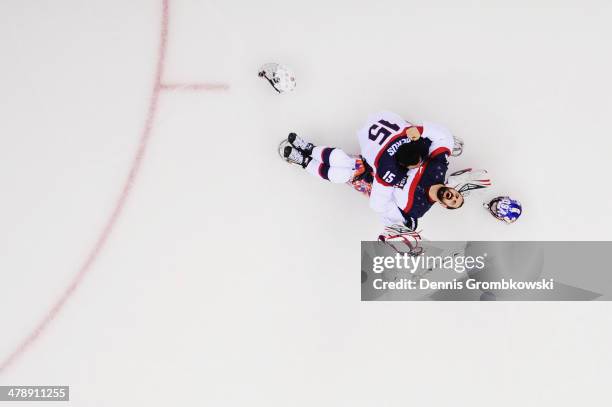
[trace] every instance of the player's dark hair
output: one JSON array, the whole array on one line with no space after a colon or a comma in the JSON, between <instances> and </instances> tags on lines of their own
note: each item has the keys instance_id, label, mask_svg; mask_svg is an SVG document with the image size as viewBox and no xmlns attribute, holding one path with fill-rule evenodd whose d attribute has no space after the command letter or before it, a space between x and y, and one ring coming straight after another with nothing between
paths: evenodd
<instances>
[{"instance_id":1,"label":"player's dark hair","mask_svg":"<svg viewBox=\"0 0 612 407\"><path fill-rule=\"evenodd\" d=\"M423 148L419 142L409 142L404 144L399 147L395 155L395 158L398 163L403 166L412 166L417 164L425 158Z\"/></svg>"}]
</instances>

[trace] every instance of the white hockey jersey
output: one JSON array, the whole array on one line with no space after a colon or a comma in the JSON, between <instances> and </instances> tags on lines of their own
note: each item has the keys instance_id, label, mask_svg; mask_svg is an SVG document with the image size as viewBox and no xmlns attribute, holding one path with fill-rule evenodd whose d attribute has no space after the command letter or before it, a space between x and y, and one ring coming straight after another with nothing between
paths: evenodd
<instances>
[{"instance_id":1,"label":"white hockey jersey","mask_svg":"<svg viewBox=\"0 0 612 407\"><path fill-rule=\"evenodd\" d=\"M426 147L430 159L440 154L450 154L454 145L453 137L450 131L444 127L433 123L424 123L416 126L392 112L379 112L369 117L364 127L359 130L357 135L360 144L361 154L366 161L374 169L374 178L370 200L370 205L373 210L378 213L384 225L403 223L405 217L397 206L404 207L405 201L401 205L394 201L393 192L395 188L405 188L409 175L408 169L397 164L394 156L401 145L412 142L406 134L406 130L413 126L417 128Z\"/></svg>"}]
</instances>

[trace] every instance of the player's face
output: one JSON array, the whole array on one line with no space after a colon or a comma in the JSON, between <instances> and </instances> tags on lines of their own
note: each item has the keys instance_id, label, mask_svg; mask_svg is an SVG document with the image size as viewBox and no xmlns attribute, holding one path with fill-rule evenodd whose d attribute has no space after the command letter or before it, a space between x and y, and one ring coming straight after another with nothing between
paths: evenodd
<instances>
[{"instance_id":1,"label":"player's face","mask_svg":"<svg viewBox=\"0 0 612 407\"><path fill-rule=\"evenodd\" d=\"M461 207L463 203L463 197L458 191L453 188L445 187L441 187L438 192L438 197L443 206L451 209L455 209Z\"/></svg>"}]
</instances>

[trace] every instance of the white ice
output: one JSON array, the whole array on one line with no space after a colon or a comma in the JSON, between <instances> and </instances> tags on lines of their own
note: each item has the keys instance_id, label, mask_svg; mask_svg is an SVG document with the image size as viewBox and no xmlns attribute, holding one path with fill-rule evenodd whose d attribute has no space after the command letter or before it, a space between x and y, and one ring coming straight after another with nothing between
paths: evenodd
<instances>
[{"instance_id":1,"label":"white ice","mask_svg":"<svg viewBox=\"0 0 612 407\"><path fill-rule=\"evenodd\" d=\"M0 384L70 385L72 405L79 406L419 406L566 406L600 403L611 372L612 317L606 303L363 303L359 302L359 241L374 239L381 230L365 199L346 187L324 183L279 160L275 146L291 130L313 141L357 152L355 133L368 114L385 108L413 119L443 123L466 141L465 154L450 163L453 170L470 166L489 169L495 186L487 196L510 194L523 202L524 216L512 227L495 222L474 198L460 212L433 208L420 223L429 239L609 240L612 225L610 175L612 92L611 5L603 1L430 2L406 1L268 1L170 0L167 52L163 83L228 83L227 91L161 91L146 154L123 211L85 278L51 322L0 375ZM146 120L158 55L162 0L50 1L2 0L0 8L0 361L5 360L30 334L75 277L108 222L134 158ZM255 74L264 62L280 62L295 69L297 89L281 96Z\"/></svg>"}]
</instances>

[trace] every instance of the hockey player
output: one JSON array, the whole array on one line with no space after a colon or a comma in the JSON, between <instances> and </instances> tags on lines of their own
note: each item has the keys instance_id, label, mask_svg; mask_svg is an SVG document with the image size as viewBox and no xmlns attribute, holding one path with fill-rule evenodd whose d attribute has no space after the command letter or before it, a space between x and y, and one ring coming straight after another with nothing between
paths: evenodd
<instances>
[{"instance_id":1,"label":"hockey player","mask_svg":"<svg viewBox=\"0 0 612 407\"><path fill-rule=\"evenodd\" d=\"M451 151L446 149L423 160L419 148L409 147L405 151L418 153L414 159L418 166L413 166L407 173L402 184L391 188L391 204L395 210L389 212L385 218L386 226L397 225L405 225L411 230L415 230L419 220L436 202L449 209L457 209L463 205L464 199L461 193L456 189L444 184L448 166L447 156ZM307 142L292 132L287 139L290 144L284 148L283 155L287 160L300 165L310 174L334 183L345 183L359 177L369 177L368 182L376 182L372 174L372 169L360 158L351 157L339 148L316 146ZM405 146L418 146L418 143L406 143Z\"/></svg>"},{"instance_id":2,"label":"hockey player","mask_svg":"<svg viewBox=\"0 0 612 407\"><path fill-rule=\"evenodd\" d=\"M307 142L294 133L290 133L286 141L281 144L281 155L287 161L301 166L312 175L334 183L349 183L357 190L365 194L369 197L371 193L373 178L373 170L361 156L352 156L337 148L322 146L316 146ZM417 168L427 156L427 148L417 141L405 145L402 152L412 164L406 168Z\"/></svg>"},{"instance_id":3,"label":"hockey player","mask_svg":"<svg viewBox=\"0 0 612 407\"><path fill-rule=\"evenodd\" d=\"M440 155L450 155L454 145L454 139L450 131L442 126L431 123L425 123L421 126L413 125L396 114L389 112L380 112L369 117L365 126L357 132L361 150L361 154L365 161L373 168L374 176L370 198L370 206L379 216L383 224L388 225L394 224L403 217L394 199L394 191L403 187L406 183L409 171L421 164L424 159L436 157Z\"/></svg>"},{"instance_id":4,"label":"hockey player","mask_svg":"<svg viewBox=\"0 0 612 407\"><path fill-rule=\"evenodd\" d=\"M397 187L391 189L391 204L395 210L384 218L387 226L404 225L413 231L417 229L418 221L436 202L448 209L458 209L464 204L464 198L462 193L452 186L444 184L448 167L447 157L451 151L444 148L442 152L433 154L408 171L402 184ZM307 142L292 132L288 138L290 145L284 148L283 154L286 159L300 165L309 173L320 178L336 183L345 183L359 177L369 177L368 182L376 182L372 175L372 169L360 158L351 157L339 148L315 146ZM462 192L465 188L466 180L460 180L457 186ZM488 184L489 180L481 180L483 186ZM464 170L453 174L459 174L469 170ZM420 155L416 160L422 160Z\"/></svg>"},{"instance_id":5,"label":"hockey player","mask_svg":"<svg viewBox=\"0 0 612 407\"><path fill-rule=\"evenodd\" d=\"M344 183L361 176L373 176L370 197L370 206L379 216L384 225L393 225L402 216L393 198L393 191L398 188L402 188L406 181L409 170L419 167L425 159L442 154L450 154L454 144L453 136L446 128L432 123L426 123L422 126L414 126L396 114L389 112L382 112L371 116L364 127L357 132L361 150L361 158L352 157L340 149L328 147L316 147L302 139L294 133L289 134L288 140L291 146L286 146L282 154L286 160L299 164L311 174L336 183Z\"/></svg>"},{"instance_id":6,"label":"hockey player","mask_svg":"<svg viewBox=\"0 0 612 407\"><path fill-rule=\"evenodd\" d=\"M458 209L464 204L464 197L458 190L445 184L445 179L448 168L447 154L443 153L429 158L419 168L409 171L404 188L395 188L393 192L393 202L399 213L397 217L387 219L394 224L403 224L411 230L415 231L419 220L436 202L448 209Z\"/></svg>"}]
</instances>

